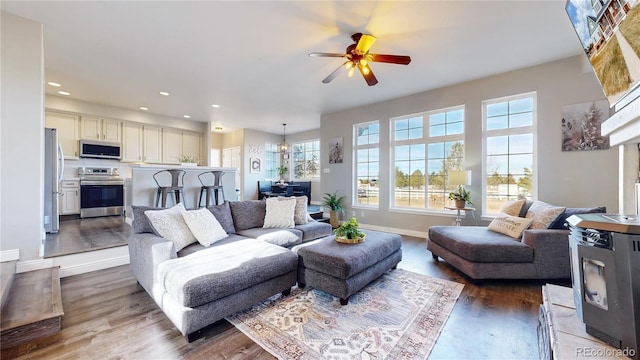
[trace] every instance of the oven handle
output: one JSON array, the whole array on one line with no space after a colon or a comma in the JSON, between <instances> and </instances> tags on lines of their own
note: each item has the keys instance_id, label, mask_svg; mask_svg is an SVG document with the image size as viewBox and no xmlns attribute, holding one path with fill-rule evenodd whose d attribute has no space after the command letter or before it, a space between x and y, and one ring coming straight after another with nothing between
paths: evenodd
<instances>
[{"instance_id":1,"label":"oven handle","mask_svg":"<svg viewBox=\"0 0 640 360\"><path fill-rule=\"evenodd\" d=\"M124 185L124 181L122 180L104 181L106 180L81 180L80 182L80 186L87 185Z\"/></svg>"}]
</instances>

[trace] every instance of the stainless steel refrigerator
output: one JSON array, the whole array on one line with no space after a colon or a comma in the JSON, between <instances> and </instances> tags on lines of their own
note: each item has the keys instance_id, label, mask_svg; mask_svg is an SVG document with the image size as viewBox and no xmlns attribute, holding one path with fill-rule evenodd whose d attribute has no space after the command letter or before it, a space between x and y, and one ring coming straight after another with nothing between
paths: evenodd
<instances>
[{"instance_id":1,"label":"stainless steel refrigerator","mask_svg":"<svg viewBox=\"0 0 640 360\"><path fill-rule=\"evenodd\" d=\"M60 196L59 187L59 183L62 177L64 166L64 157L61 146L58 141L58 133L57 129L49 128L45 128L44 155L44 228L46 233L57 233L59 230L59 200Z\"/></svg>"}]
</instances>

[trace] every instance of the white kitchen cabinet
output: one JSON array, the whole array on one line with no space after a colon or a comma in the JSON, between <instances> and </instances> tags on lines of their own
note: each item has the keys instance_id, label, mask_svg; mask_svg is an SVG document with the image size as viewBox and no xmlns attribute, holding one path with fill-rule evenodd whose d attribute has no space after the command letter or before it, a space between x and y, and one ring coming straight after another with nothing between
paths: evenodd
<instances>
[{"instance_id":1,"label":"white kitchen cabinet","mask_svg":"<svg viewBox=\"0 0 640 360\"><path fill-rule=\"evenodd\" d=\"M162 163L162 128L155 126L143 125L143 161L147 163Z\"/></svg>"},{"instance_id":2,"label":"white kitchen cabinet","mask_svg":"<svg viewBox=\"0 0 640 360\"><path fill-rule=\"evenodd\" d=\"M200 133L188 131L182 131L182 155L185 156L187 155L194 156L198 159L198 164L203 164L202 160L201 151L201 141L202 137Z\"/></svg>"},{"instance_id":3,"label":"white kitchen cabinet","mask_svg":"<svg viewBox=\"0 0 640 360\"><path fill-rule=\"evenodd\" d=\"M81 116L81 139L88 139L113 142L120 143L122 140L121 130L122 122L117 120L99 118L86 116Z\"/></svg>"},{"instance_id":4,"label":"white kitchen cabinet","mask_svg":"<svg viewBox=\"0 0 640 360\"><path fill-rule=\"evenodd\" d=\"M182 131L180 130L168 128L163 128L163 151L162 162L166 164L179 164L181 160L179 160L182 155Z\"/></svg>"},{"instance_id":5,"label":"white kitchen cabinet","mask_svg":"<svg viewBox=\"0 0 640 360\"><path fill-rule=\"evenodd\" d=\"M75 115L46 111L45 114L45 127L50 128L54 128L58 130L58 139L63 151L65 159L71 159L75 160L79 159L78 149L79 121L79 117Z\"/></svg>"},{"instance_id":6,"label":"white kitchen cabinet","mask_svg":"<svg viewBox=\"0 0 640 360\"><path fill-rule=\"evenodd\" d=\"M123 135L122 138L122 162L139 162L143 161L143 126L138 123L133 123L125 122L122 126Z\"/></svg>"},{"instance_id":7,"label":"white kitchen cabinet","mask_svg":"<svg viewBox=\"0 0 640 360\"><path fill-rule=\"evenodd\" d=\"M60 215L80 214L80 192L79 181L75 180L64 180L60 182L60 191L61 195L59 199L59 211Z\"/></svg>"}]
</instances>

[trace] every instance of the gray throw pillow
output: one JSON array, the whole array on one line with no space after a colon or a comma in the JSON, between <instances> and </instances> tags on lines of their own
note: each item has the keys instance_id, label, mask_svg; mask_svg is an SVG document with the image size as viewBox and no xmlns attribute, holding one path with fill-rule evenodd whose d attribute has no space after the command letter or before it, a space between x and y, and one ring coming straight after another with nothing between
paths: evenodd
<instances>
[{"instance_id":1,"label":"gray throw pillow","mask_svg":"<svg viewBox=\"0 0 640 360\"><path fill-rule=\"evenodd\" d=\"M150 210L162 210L163 208L152 207L148 206L140 206L132 205L133 213L132 231L134 234L145 233L151 233L159 235L155 230L152 225L148 218L144 213L145 211Z\"/></svg>"},{"instance_id":2,"label":"gray throw pillow","mask_svg":"<svg viewBox=\"0 0 640 360\"><path fill-rule=\"evenodd\" d=\"M227 234L235 234L236 232L230 208L229 201L225 201L223 204L210 206L206 208L213 214L216 219L220 224Z\"/></svg>"},{"instance_id":3,"label":"gray throw pillow","mask_svg":"<svg viewBox=\"0 0 640 360\"><path fill-rule=\"evenodd\" d=\"M263 200L246 200L244 201L233 201L229 203L234 224L237 231L240 231L252 228L263 228L266 211L266 202Z\"/></svg>"},{"instance_id":4,"label":"gray throw pillow","mask_svg":"<svg viewBox=\"0 0 640 360\"><path fill-rule=\"evenodd\" d=\"M568 217L575 214L600 213L606 213L606 206L599 206L601 207L585 208L566 208L564 212L549 226L549 229L566 229L565 224Z\"/></svg>"}]
</instances>

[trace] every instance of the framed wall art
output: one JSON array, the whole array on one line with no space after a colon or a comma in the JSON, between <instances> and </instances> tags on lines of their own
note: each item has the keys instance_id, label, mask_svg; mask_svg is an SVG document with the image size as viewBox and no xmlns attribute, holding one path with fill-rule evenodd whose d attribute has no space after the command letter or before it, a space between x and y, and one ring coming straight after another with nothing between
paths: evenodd
<instances>
[{"instance_id":1,"label":"framed wall art","mask_svg":"<svg viewBox=\"0 0 640 360\"><path fill-rule=\"evenodd\" d=\"M601 124L609 118L609 105L607 100L599 100L585 103L563 106L562 111L562 151L571 151L600 150L609 149L609 137L601 135Z\"/></svg>"},{"instance_id":2,"label":"framed wall art","mask_svg":"<svg viewBox=\"0 0 640 360\"><path fill-rule=\"evenodd\" d=\"M330 140L329 147L329 164L339 163L343 163L343 137L335 137Z\"/></svg>"},{"instance_id":3,"label":"framed wall art","mask_svg":"<svg viewBox=\"0 0 640 360\"><path fill-rule=\"evenodd\" d=\"M258 157L254 157L250 158L250 173L261 173L261 159Z\"/></svg>"}]
</instances>

